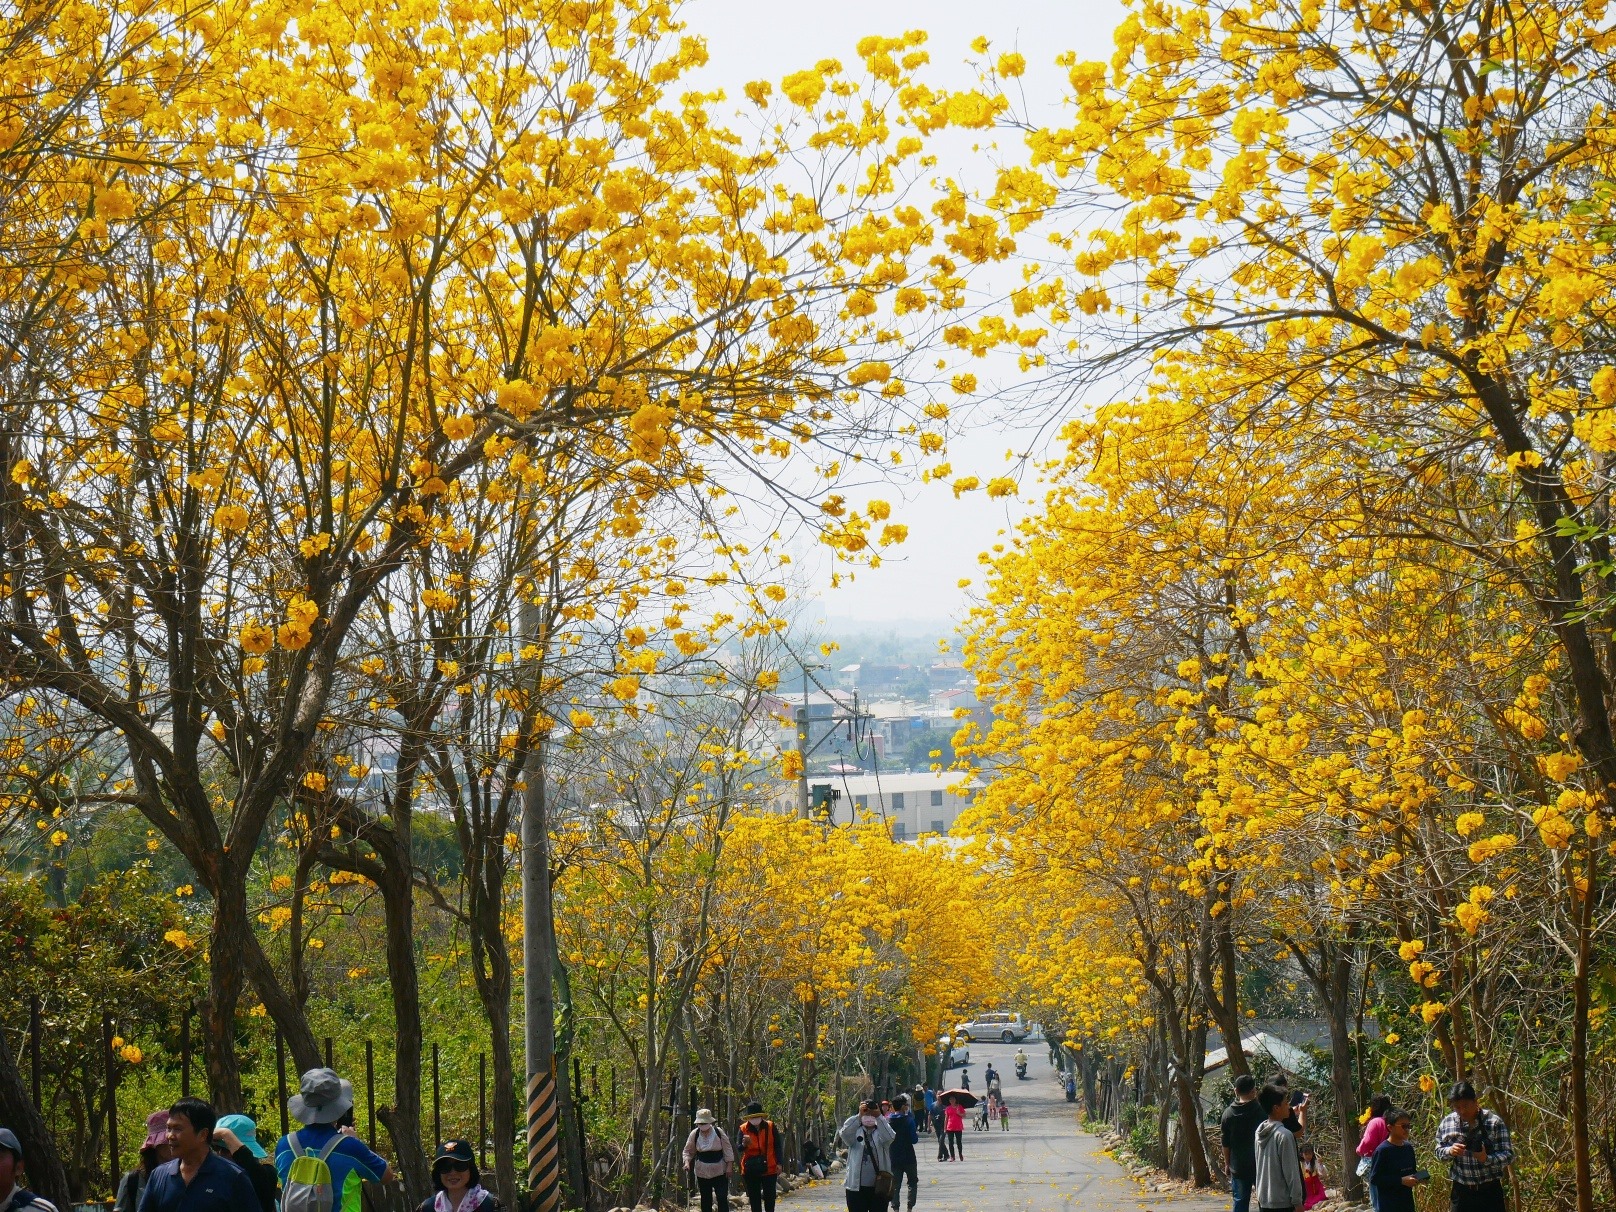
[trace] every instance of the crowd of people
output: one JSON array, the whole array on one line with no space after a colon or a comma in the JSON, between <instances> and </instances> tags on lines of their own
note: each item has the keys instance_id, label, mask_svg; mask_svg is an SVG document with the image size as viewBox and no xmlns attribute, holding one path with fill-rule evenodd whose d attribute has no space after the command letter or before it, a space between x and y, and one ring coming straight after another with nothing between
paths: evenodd
<instances>
[{"instance_id":1,"label":"crowd of people","mask_svg":"<svg viewBox=\"0 0 1616 1212\"><path fill-rule=\"evenodd\" d=\"M1307 1095L1291 1091L1286 1076L1277 1074L1261 1087L1248 1073L1236 1079L1234 1100L1222 1115L1221 1130L1225 1167L1229 1175L1233 1212L1304 1212L1326 1199L1325 1170L1307 1134ZM1499 1116L1481 1106L1471 1082L1461 1081L1450 1087L1448 1112L1438 1125L1433 1156L1449 1166L1451 1212L1505 1212L1504 1176L1513 1156L1508 1128ZM1414 1189L1430 1181L1430 1171L1422 1166L1410 1133L1412 1117L1383 1094L1375 1097L1357 1149L1359 1176L1365 1180L1374 1212L1415 1212Z\"/></svg>"},{"instance_id":2,"label":"crowd of people","mask_svg":"<svg viewBox=\"0 0 1616 1212\"><path fill-rule=\"evenodd\" d=\"M260 1143L257 1123L245 1114L220 1115L204 1100L188 1096L148 1116L138 1164L118 1182L112 1212L361 1212L363 1182L390 1182L394 1171L355 1131L353 1086L328 1067L302 1073L298 1093L287 1099L287 1115L299 1125L279 1138L271 1152ZM918 1194L918 1147L921 1135L936 1134L939 1161L962 1161L967 1104L977 1105L979 1129L997 1120L1002 1131L1009 1131L1009 1108L998 1072L988 1065L984 1099L970 1094L968 1072L962 1072L960 1089L938 1091L925 1084L889 1100L865 1100L836 1133L847 1160L843 1182L848 1212L914 1212ZM708 1108L698 1109L681 1157L698 1193L701 1212L727 1212L731 1174L740 1176L752 1212L774 1212L785 1155L781 1134L757 1101L745 1105L733 1139ZM433 1192L417 1212L503 1212L500 1201L483 1187L473 1144L459 1139L440 1143L431 1164ZM53 1204L26 1189L24 1151L15 1133L0 1127L0 1212L58 1212ZM823 1178L829 1159L812 1140L804 1140L801 1161L806 1171Z\"/></svg>"},{"instance_id":3,"label":"crowd of people","mask_svg":"<svg viewBox=\"0 0 1616 1212\"><path fill-rule=\"evenodd\" d=\"M287 1114L301 1126L278 1139L272 1157L259 1141L257 1124L245 1114L218 1115L210 1103L188 1096L149 1115L138 1166L122 1176L115 1193L114 1212L360 1212L363 1181L387 1182L392 1174L389 1164L359 1138L353 1124L353 1087L329 1068L315 1068L301 1075L299 1092L287 1100ZM466 1140L449 1140L437 1147L431 1168L434 1193L421 1204L417 1212L502 1212L500 1201L483 1188L473 1146ZM26 1161L14 1132L0 1127L0 1212L57 1212L53 1204L25 1188L20 1178Z\"/></svg>"}]
</instances>

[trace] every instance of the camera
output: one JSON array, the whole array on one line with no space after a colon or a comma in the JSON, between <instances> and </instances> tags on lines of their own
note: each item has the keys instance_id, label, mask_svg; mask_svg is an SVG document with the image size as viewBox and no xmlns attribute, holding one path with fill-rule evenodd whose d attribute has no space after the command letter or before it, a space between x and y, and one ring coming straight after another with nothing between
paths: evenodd
<instances>
[{"instance_id":1,"label":"camera","mask_svg":"<svg viewBox=\"0 0 1616 1212\"><path fill-rule=\"evenodd\" d=\"M1309 1097L1305 1091L1296 1091L1291 1094L1290 1099L1292 1110L1306 1105Z\"/></svg>"},{"instance_id":2,"label":"camera","mask_svg":"<svg viewBox=\"0 0 1616 1212\"><path fill-rule=\"evenodd\" d=\"M1465 1130L1464 1143L1466 1151L1470 1153L1482 1153L1487 1151L1487 1141L1482 1126L1478 1124Z\"/></svg>"}]
</instances>

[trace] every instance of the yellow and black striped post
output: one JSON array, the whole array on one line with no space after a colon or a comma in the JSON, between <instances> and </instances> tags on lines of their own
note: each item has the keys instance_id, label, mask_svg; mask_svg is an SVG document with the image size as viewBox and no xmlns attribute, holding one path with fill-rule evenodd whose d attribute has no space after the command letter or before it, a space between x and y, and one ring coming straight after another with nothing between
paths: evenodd
<instances>
[{"instance_id":1,"label":"yellow and black striped post","mask_svg":"<svg viewBox=\"0 0 1616 1212\"><path fill-rule=\"evenodd\" d=\"M532 1075L527 1088L527 1165L531 1212L559 1212L561 1201L561 1146L558 1102L554 1074L539 1072Z\"/></svg>"}]
</instances>

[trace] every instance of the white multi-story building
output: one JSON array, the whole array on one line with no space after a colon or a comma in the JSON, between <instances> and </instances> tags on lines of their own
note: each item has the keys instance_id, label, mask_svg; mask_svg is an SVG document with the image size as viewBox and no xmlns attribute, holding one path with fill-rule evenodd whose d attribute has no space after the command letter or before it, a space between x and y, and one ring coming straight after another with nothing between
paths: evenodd
<instances>
[{"instance_id":1,"label":"white multi-story building","mask_svg":"<svg viewBox=\"0 0 1616 1212\"><path fill-rule=\"evenodd\" d=\"M847 824L866 815L886 822L896 840L912 840L926 835L947 833L968 805L976 785L959 773L835 774L811 778L811 784L828 783L836 794L831 802L834 823Z\"/></svg>"}]
</instances>

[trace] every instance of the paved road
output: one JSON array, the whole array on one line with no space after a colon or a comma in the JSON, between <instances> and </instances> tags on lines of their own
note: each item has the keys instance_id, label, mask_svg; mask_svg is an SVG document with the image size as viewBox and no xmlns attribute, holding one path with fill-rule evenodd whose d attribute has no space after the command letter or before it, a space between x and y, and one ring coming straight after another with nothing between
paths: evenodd
<instances>
[{"instance_id":1,"label":"paved road","mask_svg":"<svg viewBox=\"0 0 1616 1212\"><path fill-rule=\"evenodd\" d=\"M1017 1081L1011 1061L1014 1045L971 1044L970 1088L984 1090L983 1072L988 1061L1003 1074L1004 1095L1011 1108L1011 1130L1006 1134L996 1125L986 1134L966 1127L963 1163L937 1163L935 1139L924 1135L919 1146L920 1189L918 1212L1227 1212L1227 1199L1193 1198L1143 1191L1116 1162L1103 1155L1098 1139L1082 1133L1076 1106L1066 1103L1040 1042L1024 1047L1030 1059L1028 1080ZM793 1193L781 1205L781 1212L846 1212L840 1174ZM959 1070L950 1070L948 1085L958 1085Z\"/></svg>"}]
</instances>

